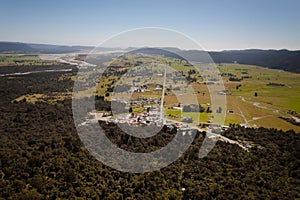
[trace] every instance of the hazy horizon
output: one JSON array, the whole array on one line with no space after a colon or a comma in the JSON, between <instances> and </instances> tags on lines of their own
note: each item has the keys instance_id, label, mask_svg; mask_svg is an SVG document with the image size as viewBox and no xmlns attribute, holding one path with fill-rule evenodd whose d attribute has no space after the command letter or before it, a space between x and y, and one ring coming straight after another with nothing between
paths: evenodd
<instances>
[{"instance_id":1,"label":"hazy horizon","mask_svg":"<svg viewBox=\"0 0 300 200\"><path fill-rule=\"evenodd\" d=\"M235 49L221 49L217 50L199 49L190 49L180 48L172 46L159 46L161 47L157 47L158 48L177 48L181 50L187 50L185 51L194 50L200 50L214 52L230 51L234 51L253 50L273 50L278 51L282 50L293 51L300 51L300 46L299 49L290 49L284 48L280 49L270 48L253 48ZM97 48L97 46L88 45L72 44L66 44L48 43L38 43L22 41L0 41L0 42L15 43L31 44L36 45L47 45L62 46L73 47L77 46L84 47ZM125 48L119 47L109 47L103 46L103 48L118 48L122 50L126 50L128 48L156 48L156 47L156 46L151 47L147 46L138 47L134 46L130 46Z\"/></svg>"},{"instance_id":2,"label":"hazy horizon","mask_svg":"<svg viewBox=\"0 0 300 200\"><path fill-rule=\"evenodd\" d=\"M178 31L192 38L200 44L205 50L214 51L245 49L284 49L295 50L300 49L300 14L298 10L300 2L291 0L287 1L245 1L241 2L236 0L230 1L190 1L186 2L160 1L143 2L137 1L127 2L115 0L111 1L91 1L87 2L59 1L13 1L1 0L2 5L0 9L0 26L4 27L0 33L0 40L5 41L31 43L65 45L96 46L112 36L133 29L147 27L158 27Z\"/></svg>"}]
</instances>

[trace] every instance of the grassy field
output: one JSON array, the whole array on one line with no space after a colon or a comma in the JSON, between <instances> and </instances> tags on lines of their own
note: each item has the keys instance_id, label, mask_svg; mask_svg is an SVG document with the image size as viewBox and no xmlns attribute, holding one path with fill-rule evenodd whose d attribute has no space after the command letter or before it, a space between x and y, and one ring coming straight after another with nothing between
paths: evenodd
<instances>
[{"instance_id":1,"label":"grassy field","mask_svg":"<svg viewBox=\"0 0 300 200\"><path fill-rule=\"evenodd\" d=\"M290 118L295 117L299 118L300 110L300 74L296 74L288 72L255 66L236 64L222 64L217 66L221 73L226 91L227 106L226 115L225 126L231 123L240 124L246 124L253 127L257 127L276 128L286 130L293 129L300 133L300 127L284 120L278 117ZM135 57L128 55L123 58L119 58L109 65L125 66L119 70L129 69L135 65L137 61L143 64L156 63L168 63L174 70L182 72L184 77L188 77L197 78L191 84L194 93L189 95L176 96L174 90L166 91L164 106L166 116L179 112L168 108L176 106L182 101L187 102L195 96L199 104L206 109L211 101L207 86L201 77L201 73L197 72L193 74L189 74L190 70L194 70L196 68L176 59L149 56L140 56ZM43 61L36 55L28 55L0 54L0 66L20 66L43 65L55 64L52 62L47 62ZM102 77L94 94L105 96L106 100L112 100L112 92L107 92L107 89L114 86L121 78L115 75L112 75L106 78ZM51 98L41 94L27 94L14 100L19 101L26 99L27 103L33 103ZM183 116L189 116L196 119L200 117L199 123L204 123L210 120L215 111L211 114L205 113L182 113ZM152 90L141 93L133 93L130 99L136 99L140 96L149 97L161 97L161 92ZM84 82L93 72L91 72L82 77L70 77L62 76L61 79L70 79ZM76 95L79 98L91 95L94 91L88 90L79 91ZM54 94L58 100L65 98L65 94ZM202 70L209 70L208 66L202 64ZM161 69L154 69L156 74L161 73ZM134 108L135 112L143 111L138 108ZM135 77L126 80L130 83ZM140 84L144 83L145 79L142 78ZM180 121L182 119L172 118L171 119Z\"/></svg>"},{"instance_id":2,"label":"grassy field","mask_svg":"<svg viewBox=\"0 0 300 200\"><path fill-rule=\"evenodd\" d=\"M236 78L240 79L244 76L248 76L248 78L244 78L240 81L229 81L230 76L226 75L223 76L223 80L228 91L227 100L227 109L233 111L233 113L227 114L226 123L245 123L242 114L244 115L249 124L249 125L258 127L261 126L271 128L273 127L285 130L293 129L299 132L300 131L300 127L287 122L279 118L279 116L290 117L289 111L295 111L296 113L300 113L300 74L296 74L279 70L270 69L256 66L243 65L237 64L224 64L219 67L220 71L226 74L233 74ZM258 96L254 96L256 92ZM242 85L237 88L238 85Z\"/></svg>"},{"instance_id":3,"label":"grassy field","mask_svg":"<svg viewBox=\"0 0 300 200\"><path fill-rule=\"evenodd\" d=\"M71 98L72 93L70 92L63 92L65 93L59 92L54 92L50 95L42 94L35 93L37 94L28 94L20 96L11 101L13 103L17 103L23 101L29 103L34 104L37 102L47 102L51 104L55 104L58 100L59 101L63 100L67 98Z\"/></svg>"},{"instance_id":4,"label":"grassy field","mask_svg":"<svg viewBox=\"0 0 300 200\"><path fill-rule=\"evenodd\" d=\"M300 113L300 75L288 72L255 66L236 64L223 64L218 66L219 71L222 73L222 77L227 94L227 106L226 115L225 126L231 123L240 124L244 124L255 127L259 127L276 128L286 130L293 129L300 132L300 127L292 124L278 117L285 117L290 118L294 116L290 115L292 110L296 113ZM203 84L203 79L199 76L202 72L190 75L198 79L191 84L199 104L206 109L211 100L207 85ZM189 71L196 68L186 65L175 59L169 59L159 58L158 61L167 63L176 70L182 72L186 78ZM168 108L173 106L177 106L180 101L178 97L172 91L166 92L164 107ZM108 85L112 85L112 81L118 81L117 77L112 76L109 80L101 80L102 89L100 86L96 94L103 95ZM160 97L161 94L156 92L144 92L144 94L134 92L131 99L135 99L141 95L145 97ZM200 115L200 123L204 123L208 121L213 114L202 113L197 115L197 119ZM146 63L150 62L149 58L139 57L138 60ZM165 114L167 116L177 111L166 109ZM181 113L185 116L190 116L196 118L195 113ZM192 96L181 97L181 101L185 101L192 98ZM209 68L203 65L201 70L208 70ZM174 118L170 118L179 121L182 119ZM129 60L133 63L131 56ZM119 59L118 64L122 64ZM110 100L110 96L106 99ZM257 96L254 95L256 92Z\"/></svg>"},{"instance_id":5,"label":"grassy field","mask_svg":"<svg viewBox=\"0 0 300 200\"><path fill-rule=\"evenodd\" d=\"M38 55L28 55L10 54L0 54L0 66L26 66L39 65L43 65L50 66L48 65L58 64L57 62L53 61L46 62L46 61L40 59Z\"/></svg>"}]
</instances>

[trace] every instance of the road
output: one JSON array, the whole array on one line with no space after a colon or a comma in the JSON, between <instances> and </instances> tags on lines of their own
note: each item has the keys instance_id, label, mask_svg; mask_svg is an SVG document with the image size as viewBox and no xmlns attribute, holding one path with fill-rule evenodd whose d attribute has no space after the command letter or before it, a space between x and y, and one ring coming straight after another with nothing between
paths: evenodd
<instances>
[{"instance_id":1,"label":"road","mask_svg":"<svg viewBox=\"0 0 300 200\"><path fill-rule=\"evenodd\" d=\"M246 126L249 126L248 121L245 116L243 112L242 111L239 106L236 107L239 109L240 115L243 119L245 123Z\"/></svg>"},{"instance_id":2,"label":"road","mask_svg":"<svg viewBox=\"0 0 300 200\"><path fill-rule=\"evenodd\" d=\"M166 69L164 66L164 78L163 83L162 96L161 100L160 113L163 125L164 123L165 125L165 120L163 108L165 94L165 90L166 76Z\"/></svg>"}]
</instances>

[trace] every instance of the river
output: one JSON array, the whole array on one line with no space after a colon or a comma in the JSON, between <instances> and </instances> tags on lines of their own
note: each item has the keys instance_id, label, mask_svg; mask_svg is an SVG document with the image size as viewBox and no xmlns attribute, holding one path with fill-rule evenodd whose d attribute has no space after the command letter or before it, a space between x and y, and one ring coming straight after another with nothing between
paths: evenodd
<instances>
[{"instance_id":1,"label":"river","mask_svg":"<svg viewBox=\"0 0 300 200\"><path fill-rule=\"evenodd\" d=\"M37 73L43 73L47 72L45 73L56 72L69 72L73 70L74 69L57 69L51 70L47 69L49 70L39 70L35 71L21 72L12 73L4 74L0 74L1 77L10 76L19 76L32 74Z\"/></svg>"}]
</instances>

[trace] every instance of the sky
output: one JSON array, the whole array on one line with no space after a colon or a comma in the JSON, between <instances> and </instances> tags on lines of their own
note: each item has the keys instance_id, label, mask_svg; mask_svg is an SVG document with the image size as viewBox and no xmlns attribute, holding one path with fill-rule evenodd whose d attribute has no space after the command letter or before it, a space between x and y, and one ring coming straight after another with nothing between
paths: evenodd
<instances>
[{"instance_id":1,"label":"sky","mask_svg":"<svg viewBox=\"0 0 300 200\"><path fill-rule=\"evenodd\" d=\"M9 41L66 45L90 45L95 46L116 34L133 29L147 27L158 27L178 31L197 41L205 50L259 49L288 49L293 50L300 49L300 0L284 0L280 1L274 0L193 0L180 1L170 0L94 0L79 1L73 0L27 0L23 1L17 0L0 0L0 41Z\"/></svg>"}]
</instances>

